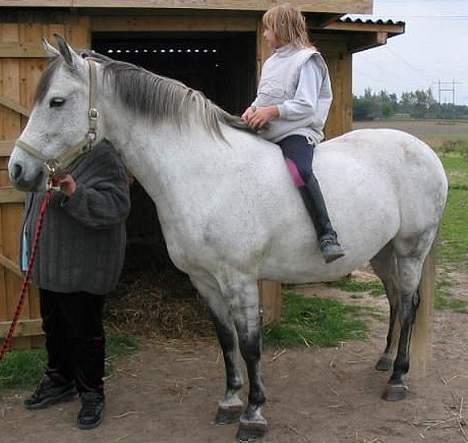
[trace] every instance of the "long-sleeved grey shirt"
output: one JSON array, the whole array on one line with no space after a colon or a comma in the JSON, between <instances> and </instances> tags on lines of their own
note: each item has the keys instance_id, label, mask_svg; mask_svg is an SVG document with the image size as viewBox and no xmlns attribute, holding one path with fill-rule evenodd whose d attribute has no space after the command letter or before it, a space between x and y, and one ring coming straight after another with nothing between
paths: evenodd
<instances>
[{"instance_id":1,"label":"long-sleeved grey shirt","mask_svg":"<svg viewBox=\"0 0 468 443\"><path fill-rule=\"evenodd\" d=\"M315 145L323 139L323 130L332 101L332 95L331 84L327 66L321 55L313 48L298 48L291 45L287 45L276 50L270 58L264 64L256 98L252 106L266 106L277 105L279 110L279 117L269 122L268 126L259 132L262 137L274 142L277 142L286 137L293 134L302 135L310 139Z\"/></svg>"},{"instance_id":2,"label":"long-sleeved grey shirt","mask_svg":"<svg viewBox=\"0 0 468 443\"><path fill-rule=\"evenodd\" d=\"M76 190L69 198L60 192L54 194L46 213L33 274L33 284L41 288L61 293L84 292L95 294L105 294L114 289L120 276L125 256L126 236L125 221L130 209L129 185L126 170L120 158L110 143L102 141L72 169L71 174L77 185ZM43 193L27 193L23 230L28 252L30 250Z\"/></svg>"}]
</instances>

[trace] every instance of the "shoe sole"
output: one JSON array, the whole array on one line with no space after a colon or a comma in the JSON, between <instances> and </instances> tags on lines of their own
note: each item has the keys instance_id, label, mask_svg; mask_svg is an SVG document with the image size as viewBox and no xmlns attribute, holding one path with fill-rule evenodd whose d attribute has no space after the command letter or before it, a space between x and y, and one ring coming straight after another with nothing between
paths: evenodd
<instances>
[{"instance_id":1,"label":"shoe sole","mask_svg":"<svg viewBox=\"0 0 468 443\"><path fill-rule=\"evenodd\" d=\"M346 254L342 253L337 253L325 257L325 261L327 264L332 262L344 256Z\"/></svg>"},{"instance_id":2,"label":"shoe sole","mask_svg":"<svg viewBox=\"0 0 468 443\"><path fill-rule=\"evenodd\" d=\"M79 423L79 420L77 423L78 428L82 430L88 430L93 429L97 427L101 424L104 419L104 410L98 421L92 424L83 424Z\"/></svg>"},{"instance_id":3,"label":"shoe sole","mask_svg":"<svg viewBox=\"0 0 468 443\"><path fill-rule=\"evenodd\" d=\"M24 407L28 410L33 410L44 409L54 404L61 402L73 401L77 394L77 390L67 391L58 396L50 398L44 399L42 402L30 405L24 404Z\"/></svg>"}]
</instances>

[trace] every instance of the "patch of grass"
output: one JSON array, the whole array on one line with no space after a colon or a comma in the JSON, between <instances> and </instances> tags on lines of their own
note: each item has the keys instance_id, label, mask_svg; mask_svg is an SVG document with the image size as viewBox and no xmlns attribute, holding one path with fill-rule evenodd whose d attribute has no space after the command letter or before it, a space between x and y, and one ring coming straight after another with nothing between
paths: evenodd
<instances>
[{"instance_id":1,"label":"patch of grass","mask_svg":"<svg viewBox=\"0 0 468 443\"><path fill-rule=\"evenodd\" d=\"M342 290L347 292L358 293L367 292L374 296L379 296L385 294L385 290L382 283L378 280L364 281L358 281L348 278L344 278L334 282L327 283L328 286L334 287Z\"/></svg>"},{"instance_id":2,"label":"patch of grass","mask_svg":"<svg viewBox=\"0 0 468 443\"><path fill-rule=\"evenodd\" d=\"M449 189L448 202L442 222L439 252L443 262L450 265L462 264L468 261L468 191L461 189Z\"/></svg>"},{"instance_id":3,"label":"patch of grass","mask_svg":"<svg viewBox=\"0 0 468 443\"><path fill-rule=\"evenodd\" d=\"M47 355L44 349L36 350L13 351L6 355L4 359L0 364L0 391L7 389L29 389L35 386L41 378L47 363ZM112 362L117 359L135 352L138 348L137 340L133 336L112 335L107 338L106 348L108 361ZM112 372L112 364L106 367L106 372Z\"/></svg>"},{"instance_id":4,"label":"patch of grass","mask_svg":"<svg viewBox=\"0 0 468 443\"><path fill-rule=\"evenodd\" d=\"M275 346L336 346L340 341L366 338L368 329L365 322L362 318L366 311L363 307L345 305L335 300L316 298L308 298L292 292L285 292L283 297L284 303L283 317L280 321L266 327L264 333L265 344Z\"/></svg>"},{"instance_id":5,"label":"patch of grass","mask_svg":"<svg viewBox=\"0 0 468 443\"><path fill-rule=\"evenodd\" d=\"M138 342L136 337L128 335L110 335L106 340L106 353L109 359L116 359L130 355L134 353L138 350Z\"/></svg>"},{"instance_id":6,"label":"patch of grass","mask_svg":"<svg viewBox=\"0 0 468 443\"><path fill-rule=\"evenodd\" d=\"M449 179L449 185L450 183L447 205L442 222L438 252L442 260L443 266L452 266L459 267L468 261L468 161L458 154L451 154L449 155L443 155L441 159Z\"/></svg>"},{"instance_id":7,"label":"patch of grass","mask_svg":"<svg viewBox=\"0 0 468 443\"><path fill-rule=\"evenodd\" d=\"M449 180L449 184L451 189L457 189L464 188L468 187L468 161L462 156L458 154L453 154L449 155L443 155L440 157Z\"/></svg>"},{"instance_id":8,"label":"patch of grass","mask_svg":"<svg viewBox=\"0 0 468 443\"><path fill-rule=\"evenodd\" d=\"M13 351L6 355L4 359L0 364L0 391L6 389L27 389L32 387L42 376L47 361L46 352L42 350L20 351Z\"/></svg>"},{"instance_id":9,"label":"patch of grass","mask_svg":"<svg viewBox=\"0 0 468 443\"><path fill-rule=\"evenodd\" d=\"M447 281L443 280L439 280L437 284L436 289L434 305L435 309L443 310L447 310L464 313L468 313L468 303L463 300L451 297L448 292L449 285Z\"/></svg>"}]
</instances>

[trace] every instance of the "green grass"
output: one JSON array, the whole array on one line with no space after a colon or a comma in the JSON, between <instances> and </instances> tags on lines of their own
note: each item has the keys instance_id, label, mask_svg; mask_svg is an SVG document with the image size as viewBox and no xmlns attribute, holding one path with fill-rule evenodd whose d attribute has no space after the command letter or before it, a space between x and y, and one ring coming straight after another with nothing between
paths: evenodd
<instances>
[{"instance_id":1,"label":"green grass","mask_svg":"<svg viewBox=\"0 0 468 443\"><path fill-rule=\"evenodd\" d=\"M358 281L347 278L345 278L334 282L328 283L329 286L337 288L347 292L358 293L367 292L375 296L385 295L385 290L382 283L378 280L368 281Z\"/></svg>"},{"instance_id":2,"label":"green grass","mask_svg":"<svg viewBox=\"0 0 468 443\"><path fill-rule=\"evenodd\" d=\"M449 283L442 277L437 283L435 297L434 308L441 310L448 310L457 312L468 313L468 302L460 299L455 298L449 295Z\"/></svg>"},{"instance_id":3,"label":"green grass","mask_svg":"<svg viewBox=\"0 0 468 443\"><path fill-rule=\"evenodd\" d=\"M43 374L47 361L46 351L43 348L38 350L16 351L10 352L0 364L0 391L7 389L29 389L35 386ZM112 372L112 363L114 360L130 354L134 352L139 348L136 339L131 336L119 336L115 335L107 337L106 349L107 351L107 359L111 364L106 368L106 372Z\"/></svg>"},{"instance_id":4,"label":"green grass","mask_svg":"<svg viewBox=\"0 0 468 443\"><path fill-rule=\"evenodd\" d=\"M370 310L360 307L346 305L335 300L316 298L308 298L292 292L284 292L284 304L282 320L266 327L264 333L265 344L272 346L334 346L343 341L366 338L368 329L363 317Z\"/></svg>"},{"instance_id":5,"label":"green grass","mask_svg":"<svg viewBox=\"0 0 468 443\"><path fill-rule=\"evenodd\" d=\"M441 159L448 176L450 185L447 205L442 223L440 241L439 253L442 259L443 265L459 267L463 266L468 260L468 161L464 159L461 155L451 154L449 155L443 155Z\"/></svg>"}]
</instances>

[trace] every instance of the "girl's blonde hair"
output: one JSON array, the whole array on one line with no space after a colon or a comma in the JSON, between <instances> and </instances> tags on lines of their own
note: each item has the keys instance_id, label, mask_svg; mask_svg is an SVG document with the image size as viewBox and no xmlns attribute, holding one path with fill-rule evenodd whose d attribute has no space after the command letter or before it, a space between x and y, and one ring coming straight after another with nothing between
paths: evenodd
<instances>
[{"instance_id":1,"label":"girl's blonde hair","mask_svg":"<svg viewBox=\"0 0 468 443\"><path fill-rule=\"evenodd\" d=\"M308 36L306 21L299 9L289 3L284 3L268 10L263 17L263 25L272 31L281 45L292 44L298 47L308 47L312 46Z\"/></svg>"}]
</instances>

